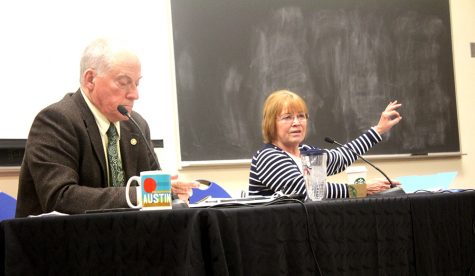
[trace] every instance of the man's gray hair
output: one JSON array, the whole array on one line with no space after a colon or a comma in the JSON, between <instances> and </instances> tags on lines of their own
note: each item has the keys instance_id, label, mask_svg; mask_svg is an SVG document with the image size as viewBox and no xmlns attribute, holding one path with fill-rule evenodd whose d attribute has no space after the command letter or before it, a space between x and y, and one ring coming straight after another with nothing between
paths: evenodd
<instances>
[{"instance_id":1,"label":"man's gray hair","mask_svg":"<svg viewBox=\"0 0 475 276\"><path fill-rule=\"evenodd\" d=\"M100 38L95 40L86 47L82 55L80 63L80 82L82 85L83 79L83 75L86 70L91 68L96 70L99 74L103 74L109 70L112 57L112 51L110 41L104 38Z\"/></svg>"},{"instance_id":2,"label":"man's gray hair","mask_svg":"<svg viewBox=\"0 0 475 276\"><path fill-rule=\"evenodd\" d=\"M114 56L118 52L123 51L127 51L135 54L135 52L132 48L127 42L120 40L108 38L98 38L90 43L83 52L80 62L80 82L82 86L84 72L89 69L93 69L96 70L97 74L100 75L107 73L111 68Z\"/></svg>"}]
</instances>

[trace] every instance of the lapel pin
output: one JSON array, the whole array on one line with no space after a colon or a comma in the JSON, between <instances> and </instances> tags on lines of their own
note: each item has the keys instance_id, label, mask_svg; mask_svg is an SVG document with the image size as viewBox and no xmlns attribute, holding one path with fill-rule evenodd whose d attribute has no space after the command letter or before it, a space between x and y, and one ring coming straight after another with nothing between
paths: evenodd
<instances>
[{"instance_id":1,"label":"lapel pin","mask_svg":"<svg viewBox=\"0 0 475 276\"><path fill-rule=\"evenodd\" d=\"M137 144L137 140L134 138L133 137L130 141L131 145L136 145Z\"/></svg>"}]
</instances>

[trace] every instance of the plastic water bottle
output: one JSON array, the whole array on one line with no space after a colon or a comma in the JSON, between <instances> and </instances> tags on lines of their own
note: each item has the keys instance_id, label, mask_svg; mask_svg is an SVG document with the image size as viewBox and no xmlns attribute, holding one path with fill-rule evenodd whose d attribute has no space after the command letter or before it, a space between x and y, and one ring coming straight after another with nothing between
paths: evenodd
<instances>
[{"instance_id":1,"label":"plastic water bottle","mask_svg":"<svg viewBox=\"0 0 475 276\"><path fill-rule=\"evenodd\" d=\"M325 197L326 193L326 186L327 168L326 164L327 160L327 156L323 150L317 149L311 149L313 150L302 151L301 156L303 167L303 172L308 198L313 201L317 201L321 200Z\"/></svg>"}]
</instances>

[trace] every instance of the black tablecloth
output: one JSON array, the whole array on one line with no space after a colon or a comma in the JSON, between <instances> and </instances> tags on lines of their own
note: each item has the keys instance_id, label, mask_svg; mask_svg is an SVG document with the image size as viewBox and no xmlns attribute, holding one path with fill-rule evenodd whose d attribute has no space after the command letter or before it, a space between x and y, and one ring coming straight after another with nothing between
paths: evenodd
<instances>
[{"instance_id":1,"label":"black tablecloth","mask_svg":"<svg viewBox=\"0 0 475 276\"><path fill-rule=\"evenodd\" d=\"M428 197L419 196L415 198L411 198L412 212L413 216L414 250L416 257L416 267L420 275L475 275L475 192L464 192L459 194L443 195L435 195Z\"/></svg>"},{"instance_id":2,"label":"black tablecloth","mask_svg":"<svg viewBox=\"0 0 475 276\"><path fill-rule=\"evenodd\" d=\"M271 206L203 209L190 209L91 214L54 217L29 218L4 221L0 224L2 269L6 275L318 275L319 271L313 257L313 249L322 275L469 275L475 260L475 191L449 194L419 194L399 197L331 200L301 204L291 203Z\"/></svg>"}]
</instances>

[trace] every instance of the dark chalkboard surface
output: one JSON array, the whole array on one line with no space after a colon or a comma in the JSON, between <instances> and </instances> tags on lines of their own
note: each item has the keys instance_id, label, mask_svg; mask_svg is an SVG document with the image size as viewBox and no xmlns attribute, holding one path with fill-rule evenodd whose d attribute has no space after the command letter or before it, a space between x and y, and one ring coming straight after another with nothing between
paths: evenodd
<instances>
[{"instance_id":1,"label":"dark chalkboard surface","mask_svg":"<svg viewBox=\"0 0 475 276\"><path fill-rule=\"evenodd\" d=\"M451 43L449 0L286 0L172 0L172 12L181 154L182 161L195 161L249 159L262 144L260 124L263 101L273 90L288 89L304 97L311 111L306 143L322 147L329 147L322 138L329 136L343 142L353 139L378 122L379 116L391 99L404 103L401 111L404 120L384 137L384 142L372 149L369 154L392 154L460 152Z\"/></svg>"}]
</instances>

